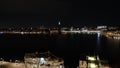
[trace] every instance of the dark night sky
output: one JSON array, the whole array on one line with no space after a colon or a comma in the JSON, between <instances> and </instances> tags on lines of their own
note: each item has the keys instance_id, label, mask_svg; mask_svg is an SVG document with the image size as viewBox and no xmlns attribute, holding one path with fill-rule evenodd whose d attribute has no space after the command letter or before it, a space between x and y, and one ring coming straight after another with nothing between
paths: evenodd
<instances>
[{"instance_id":1,"label":"dark night sky","mask_svg":"<svg viewBox=\"0 0 120 68\"><path fill-rule=\"evenodd\" d=\"M80 0L82 1L76 0L0 0L0 25L5 26L19 25L23 24L21 25L45 25L49 26L48 25L52 26L56 25L59 20L61 20L61 22L63 25L64 26L72 26L91 25L119 25L119 7L115 7L118 6L116 3L111 0L98 0Z\"/></svg>"}]
</instances>

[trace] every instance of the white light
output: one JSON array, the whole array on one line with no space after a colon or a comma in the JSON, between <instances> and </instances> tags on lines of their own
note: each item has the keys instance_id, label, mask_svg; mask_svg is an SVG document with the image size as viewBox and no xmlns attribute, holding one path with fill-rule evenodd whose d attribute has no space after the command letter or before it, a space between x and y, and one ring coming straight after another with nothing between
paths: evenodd
<instances>
[{"instance_id":1,"label":"white light","mask_svg":"<svg viewBox=\"0 0 120 68\"><path fill-rule=\"evenodd\" d=\"M0 32L0 34L3 34L5 32Z\"/></svg>"},{"instance_id":2,"label":"white light","mask_svg":"<svg viewBox=\"0 0 120 68\"><path fill-rule=\"evenodd\" d=\"M58 24L61 25L60 21Z\"/></svg>"},{"instance_id":3,"label":"white light","mask_svg":"<svg viewBox=\"0 0 120 68\"><path fill-rule=\"evenodd\" d=\"M96 65L94 63L90 63L90 68L96 68Z\"/></svg>"},{"instance_id":4,"label":"white light","mask_svg":"<svg viewBox=\"0 0 120 68\"><path fill-rule=\"evenodd\" d=\"M44 58L40 58L40 62L43 63L45 62L45 59Z\"/></svg>"},{"instance_id":5,"label":"white light","mask_svg":"<svg viewBox=\"0 0 120 68\"><path fill-rule=\"evenodd\" d=\"M88 60L93 61L97 60L93 57L88 57Z\"/></svg>"},{"instance_id":6,"label":"white light","mask_svg":"<svg viewBox=\"0 0 120 68\"><path fill-rule=\"evenodd\" d=\"M99 31L97 34L99 38L101 34L101 33Z\"/></svg>"},{"instance_id":7,"label":"white light","mask_svg":"<svg viewBox=\"0 0 120 68\"><path fill-rule=\"evenodd\" d=\"M62 64L61 66L60 64L60 68L63 68Z\"/></svg>"},{"instance_id":8,"label":"white light","mask_svg":"<svg viewBox=\"0 0 120 68\"><path fill-rule=\"evenodd\" d=\"M24 32L21 32L21 34L24 34Z\"/></svg>"}]
</instances>

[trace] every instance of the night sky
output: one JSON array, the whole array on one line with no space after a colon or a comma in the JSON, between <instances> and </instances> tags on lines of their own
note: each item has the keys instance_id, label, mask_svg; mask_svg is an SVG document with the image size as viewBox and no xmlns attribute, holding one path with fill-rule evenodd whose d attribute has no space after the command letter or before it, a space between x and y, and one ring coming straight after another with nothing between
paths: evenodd
<instances>
[{"instance_id":1,"label":"night sky","mask_svg":"<svg viewBox=\"0 0 120 68\"><path fill-rule=\"evenodd\" d=\"M10 26L17 25L36 26L40 25L51 26L56 26L58 21L60 20L63 26L86 26L84 25L89 26L98 25L119 25L120 20L119 19L119 8L117 4L111 0L92 0L58 0L0 0L0 26Z\"/></svg>"}]
</instances>

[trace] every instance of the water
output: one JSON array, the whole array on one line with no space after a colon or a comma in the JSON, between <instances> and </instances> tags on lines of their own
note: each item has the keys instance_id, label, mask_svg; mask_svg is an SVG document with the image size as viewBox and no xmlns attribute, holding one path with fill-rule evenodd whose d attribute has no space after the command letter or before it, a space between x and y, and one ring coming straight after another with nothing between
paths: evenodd
<instances>
[{"instance_id":1,"label":"water","mask_svg":"<svg viewBox=\"0 0 120 68\"><path fill-rule=\"evenodd\" d=\"M96 34L91 35L85 34L69 34L65 35L59 34L50 34L32 35L28 35L10 34L1 34L0 37L0 57L2 57L6 59L4 60L15 59L19 59L23 60L24 58L24 54L30 52L36 52L36 51L40 52L44 52L49 50L51 52L55 55L64 59L66 67L67 68L75 68L79 65L78 63L81 56L88 54L99 54L101 58L107 60L112 64L120 63L119 61L120 47L120 42L119 40L115 40L109 39L103 36L99 36Z\"/></svg>"}]
</instances>

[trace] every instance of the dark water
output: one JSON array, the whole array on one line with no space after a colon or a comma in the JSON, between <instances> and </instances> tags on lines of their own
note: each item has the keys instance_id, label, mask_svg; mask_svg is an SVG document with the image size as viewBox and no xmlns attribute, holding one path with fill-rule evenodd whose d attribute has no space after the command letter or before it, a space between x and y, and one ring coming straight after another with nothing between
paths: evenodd
<instances>
[{"instance_id":1,"label":"dark water","mask_svg":"<svg viewBox=\"0 0 120 68\"><path fill-rule=\"evenodd\" d=\"M24 35L6 34L1 34L0 37L0 57L7 59L5 60L14 59L21 59L21 61L24 57L24 54L28 52L36 52L36 51L40 52L44 52L49 50L51 52L55 55L64 59L66 67L76 68L76 66L78 66L79 59L84 55L89 54L99 54L101 59L103 59L107 60L112 64L120 63L119 60L120 60L119 56L120 52L120 41L118 40L107 39L107 38L103 36L99 37L98 36L97 34L92 35L82 34L69 34L65 35L55 34L48 34L42 35L44 34L38 35Z\"/></svg>"}]
</instances>

